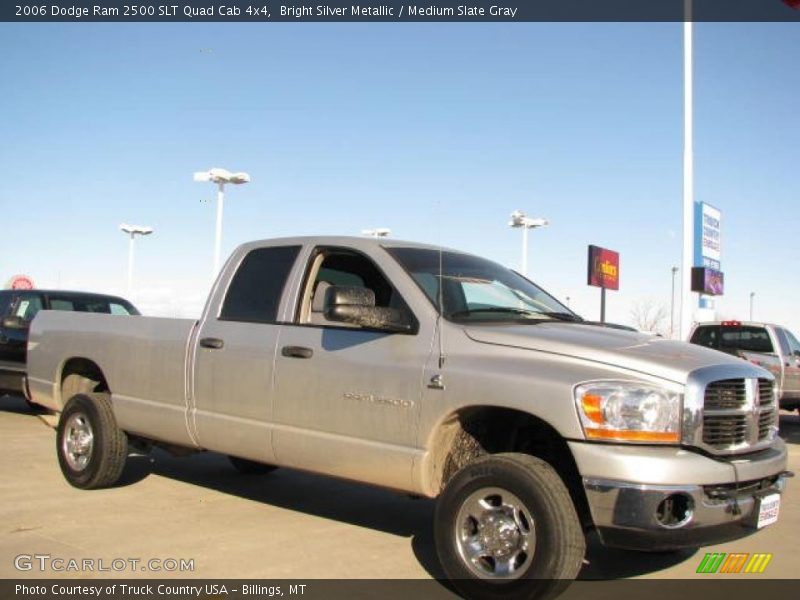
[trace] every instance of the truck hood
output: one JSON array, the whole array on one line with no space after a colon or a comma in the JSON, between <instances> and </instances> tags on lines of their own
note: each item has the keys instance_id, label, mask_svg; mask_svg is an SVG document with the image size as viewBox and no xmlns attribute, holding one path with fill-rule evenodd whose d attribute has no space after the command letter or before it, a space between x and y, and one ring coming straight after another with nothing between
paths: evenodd
<instances>
[{"instance_id":1,"label":"truck hood","mask_svg":"<svg viewBox=\"0 0 800 600\"><path fill-rule=\"evenodd\" d=\"M703 367L726 365L746 366L746 361L714 350L680 341L674 341L640 333L613 329L600 326L560 322L539 323L535 324L491 324L471 325L464 328L466 335L475 342L544 352L572 357L640 372L679 383L684 384L690 372Z\"/></svg>"}]
</instances>

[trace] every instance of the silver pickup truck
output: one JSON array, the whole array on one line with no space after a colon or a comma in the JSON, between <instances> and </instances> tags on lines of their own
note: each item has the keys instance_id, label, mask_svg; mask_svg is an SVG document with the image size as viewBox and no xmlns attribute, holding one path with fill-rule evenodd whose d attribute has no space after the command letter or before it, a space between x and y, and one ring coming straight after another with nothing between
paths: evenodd
<instances>
[{"instance_id":1,"label":"silver pickup truck","mask_svg":"<svg viewBox=\"0 0 800 600\"><path fill-rule=\"evenodd\" d=\"M61 412L57 433L57 456L66 479L79 489L114 485L122 472L129 447L220 452L230 456L234 467L249 473L280 466L302 469L437 498L434 535L441 564L463 594L521 599L552 595L578 574L585 551L585 533L595 529L604 544L651 551L706 545L740 537L776 521L786 474L787 449L777 434L777 397L772 374L754 365L703 347L582 323L581 318L521 275L488 260L464 253L395 240L311 236L261 241L239 246L218 276L200 321L157 318L41 312L32 323L28 353L30 390L36 402Z\"/></svg>"},{"instance_id":2,"label":"silver pickup truck","mask_svg":"<svg viewBox=\"0 0 800 600\"><path fill-rule=\"evenodd\" d=\"M700 323L695 326L689 336L690 342L734 355L766 369L773 374L778 393L780 407L789 410L800 409L800 343L791 331L783 327L767 323L732 321Z\"/></svg>"}]
</instances>

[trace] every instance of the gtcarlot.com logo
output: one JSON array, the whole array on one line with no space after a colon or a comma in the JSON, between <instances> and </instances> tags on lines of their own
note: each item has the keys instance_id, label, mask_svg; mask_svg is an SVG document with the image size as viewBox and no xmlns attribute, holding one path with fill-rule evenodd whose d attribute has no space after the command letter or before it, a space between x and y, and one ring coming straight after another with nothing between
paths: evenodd
<instances>
[{"instance_id":1,"label":"gtcarlot.com logo","mask_svg":"<svg viewBox=\"0 0 800 600\"><path fill-rule=\"evenodd\" d=\"M114 558L110 559L98 558L73 558L55 557L48 554L20 554L14 558L14 567L19 571L88 572L134 572L139 571L162 572L194 572L194 559L174 558Z\"/></svg>"},{"instance_id":2,"label":"gtcarlot.com logo","mask_svg":"<svg viewBox=\"0 0 800 600\"><path fill-rule=\"evenodd\" d=\"M773 556L771 553L755 553L751 554L747 553L706 553L697 569L696 573L709 574L724 574L755 573L763 573Z\"/></svg>"}]
</instances>

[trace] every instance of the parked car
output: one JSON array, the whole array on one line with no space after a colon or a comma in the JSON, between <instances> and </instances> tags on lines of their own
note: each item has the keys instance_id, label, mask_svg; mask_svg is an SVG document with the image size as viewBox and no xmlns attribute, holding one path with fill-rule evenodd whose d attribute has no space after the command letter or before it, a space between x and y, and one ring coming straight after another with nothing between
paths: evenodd
<instances>
[{"instance_id":1,"label":"parked car","mask_svg":"<svg viewBox=\"0 0 800 600\"><path fill-rule=\"evenodd\" d=\"M517 598L552 595L578 574L585 554L585 532L596 529L603 544L651 551L706 545L745 536L777 520L787 461L786 446L778 434L772 375L758 366L704 347L588 324L533 283L497 263L465 253L394 240L308 236L255 242L238 247L217 278L200 320L152 318L118 319L104 315L43 311L32 321L28 379L34 400L60 413L55 446L62 473L72 486L87 489L114 485L122 473L130 444L141 452L158 445L179 452L209 450L227 454L240 472L265 472L277 466L298 468L438 499L433 533L441 564L455 586L470 597ZM763 401L754 409L728 389L758 389Z\"/></svg>"},{"instance_id":2,"label":"parked car","mask_svg":"<svg viewBox=\"0 0 800 600\"><path fill-rule=\"evenodd\" d=\"M40 310L54 310L87 312L126 315L139 315L137 310L129 301L118 297L91 293L56 290L0 290L0 395L9 394L22 394L29 400L25 384L26 362L26 354L30 323Z\"/></svg>"},{"instance_id":3,"label":"parked car","mask_svg":"<svg viewBox=\"0 0 800 600\"><path fill-rule=\"evenodd\" d=\"M742 358L770 371L775 378L781 407L787 410L800 409L800 343L793 333L784 327L768 323L729 321L701 323L693 328L689 338L692 343L722 351Z\"/></svg>"}]
</instances>

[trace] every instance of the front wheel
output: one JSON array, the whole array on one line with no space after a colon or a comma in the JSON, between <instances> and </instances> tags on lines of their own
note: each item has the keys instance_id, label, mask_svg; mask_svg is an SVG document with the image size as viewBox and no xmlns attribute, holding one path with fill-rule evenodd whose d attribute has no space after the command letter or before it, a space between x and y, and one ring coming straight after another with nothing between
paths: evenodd
<instances>
[{"instance_id":1,"label":"front wheel","mask_svg":"<svg viewBox=\"0 0 800 600\"><path fill-rule=\"evenodd\" d=\"M469 598L504 599L552 598L564 590L579 573L585 551L585 537L571 498L562 480L549 464L532 456L508 453L482 457L460 470L447 485L437 503L434 529L437 551L444 571L462 593Z\"/></svg>"},{"instance_id":2,"label":"front wheel","mask_svg":"<svg viewBox=\"0 0 800 600\"><path fill-rule=\"evenodd\" d=\"M105 394L93 393L75 394L67 403L58 421L56 442L58 459L63 475L72 486L82 489L91 489L108 487L117 482L123 471L128 454L127 437L118 427L109 399Z\"/></svg>"}]
</instances>

